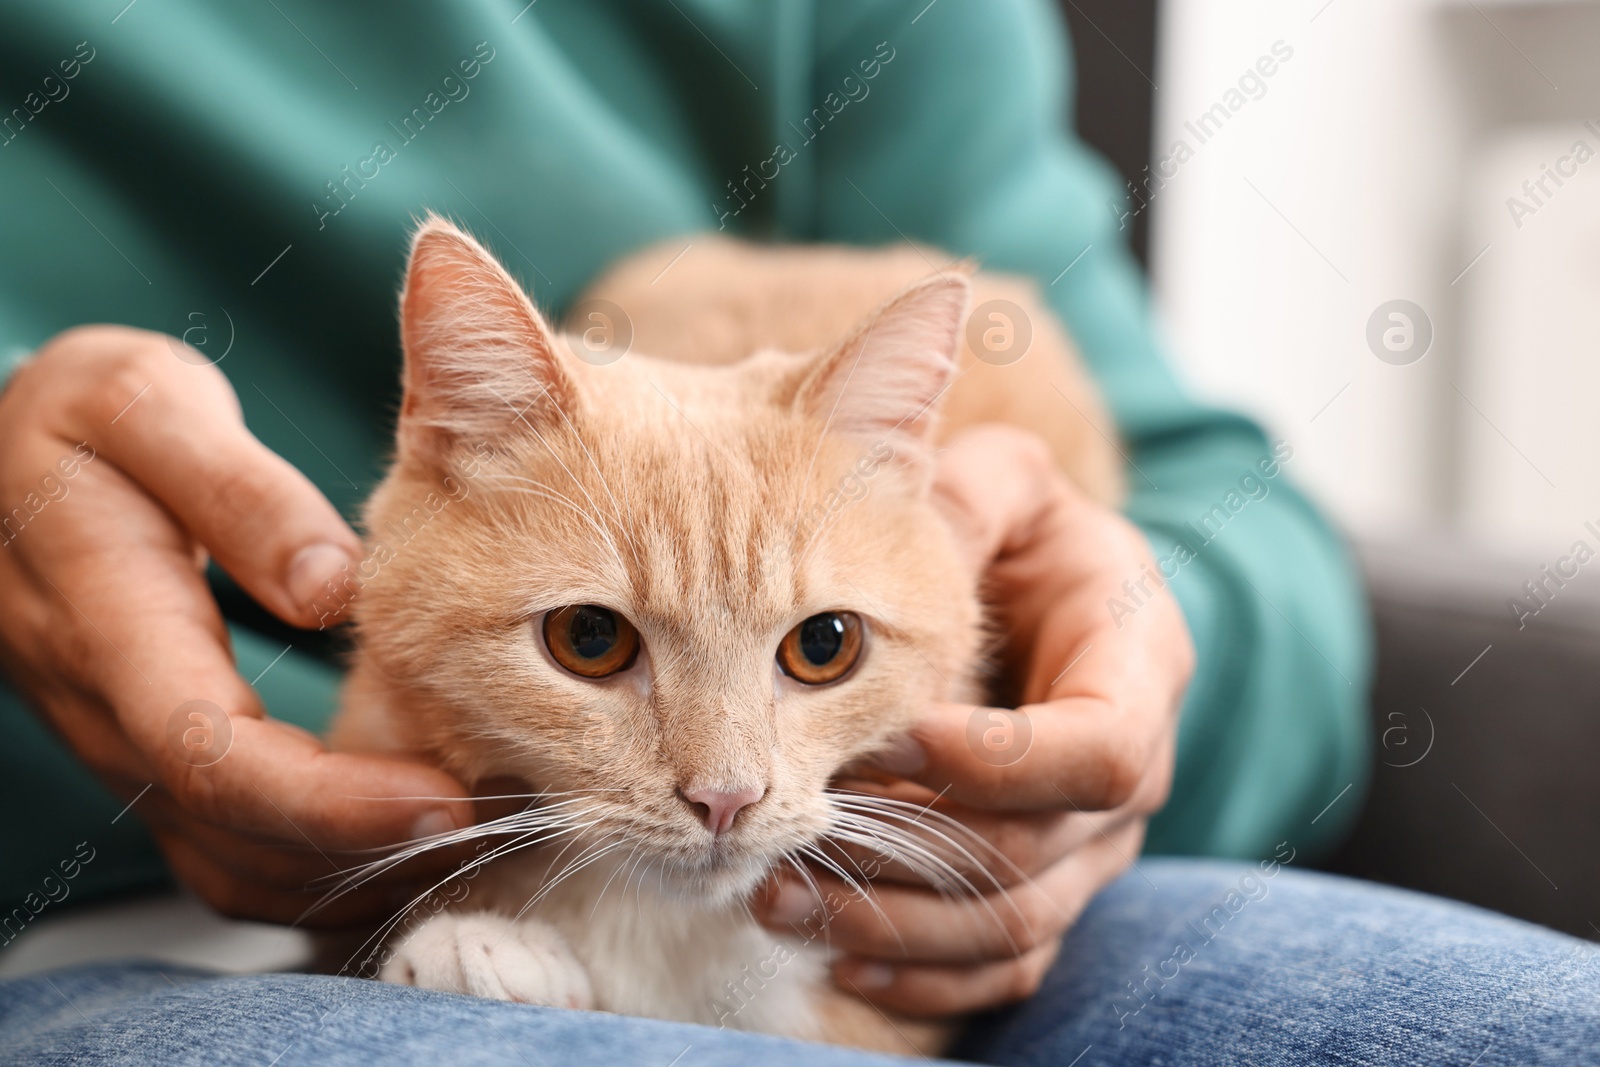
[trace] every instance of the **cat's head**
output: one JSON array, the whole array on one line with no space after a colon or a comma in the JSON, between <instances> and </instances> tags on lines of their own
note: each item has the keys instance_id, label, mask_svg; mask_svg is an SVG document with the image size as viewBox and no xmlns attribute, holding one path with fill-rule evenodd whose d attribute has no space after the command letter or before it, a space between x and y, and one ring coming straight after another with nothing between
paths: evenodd
<instances>
[{"instance_id":1,"label":"cat's head","mask_svg":"<svg viewBox=\"0 0 1600 1067\"><path fill-rule=\"evenodd\" d=\"M427 753L467 780L513 775L583 811L585 843L647 858L666 883L721 899L748 890L768 868L829 830L832 809L824 789L839 767L873 752L973 670L981 618L973 584L929 495L935 408L954 371L969 282L960 274L937 276L906 290L829 348L809 353L758 352L730 367L690 366L634 353L603 367L580 359L485 248L447 222L429 218L416 233L401 307L406 381L394 467L368 506L369 573L356 607L362 655L386 680L393 729L405 747Z\"/></svg>"}]
</instances>

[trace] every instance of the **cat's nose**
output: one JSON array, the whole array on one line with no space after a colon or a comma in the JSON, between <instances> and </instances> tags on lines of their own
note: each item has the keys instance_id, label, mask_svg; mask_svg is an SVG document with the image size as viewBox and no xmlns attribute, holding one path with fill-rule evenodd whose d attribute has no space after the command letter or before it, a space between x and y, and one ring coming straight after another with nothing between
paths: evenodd
<instances>
[{"instance_id":1,"label":"cat's nose","mask_svg":"<svg viewBox=\"0 0 1600 1067\"><path fill-rule=\"evenodd\" d=\"M679 794L713 834L719 836L728 832L732 827L736 817L741 810L761 800L766 789L747 786L732 789L692 786L679 790Z\"/></svg>"}]
</instances>

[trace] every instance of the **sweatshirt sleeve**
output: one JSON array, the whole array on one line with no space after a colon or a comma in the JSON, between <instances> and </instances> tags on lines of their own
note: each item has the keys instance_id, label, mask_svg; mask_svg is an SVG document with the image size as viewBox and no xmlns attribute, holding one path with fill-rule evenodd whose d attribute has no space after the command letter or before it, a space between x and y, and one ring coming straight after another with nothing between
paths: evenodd
<instances>
[{"instance_id":1,"label":"sweatshirt sleeve","mask_svg":"<svg viewBox=\"0 0 1600 1067\"><path fill-rule=\"evenodd\" d=\"M1070 132L1070 63L1064 31L1050 5L1033 0L977 5L912 1L824 6L813 91L848 101L809 146L815 197L790 209L779 225L822 239L877 243L909 238L978 257L988 268L1032 276L1067 326L1107 398L1128 458L1128 515L1145 533L1182 607L1198 649L1198 669L1183 708L1173 798L1149 828L1149 851L1246 857L1269 853L1279 840L1313 853L1330 848L1357 814L1366 779L1370 632L1360 581L1340 535L1292 483L1294 440L1270 441L1254 422L1187 397L1162 355L1146 285L1119 232L1125 200L1115 173Z\"/></svg>"}]
</instances>

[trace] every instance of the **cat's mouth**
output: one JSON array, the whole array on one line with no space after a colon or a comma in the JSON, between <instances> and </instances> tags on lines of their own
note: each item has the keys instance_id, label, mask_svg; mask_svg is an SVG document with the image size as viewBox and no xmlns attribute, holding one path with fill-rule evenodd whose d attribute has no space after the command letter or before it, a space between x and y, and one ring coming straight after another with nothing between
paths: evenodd
<instances>
[{"instance_id":1,"label":"cat's mouth","mask_svg":"<svg viewBox=\"0 0 1600 1067\"><path fill-rule=\"evenodd\" d=\"M798 857L818 845L827 829L812 819L763 819L759 825L740 826L723 834L670 831L634 810L617 819L598 819L570 849L569 854L609 854L622 867L616 881L640 884L672 898L721 905L748 896L774 869L799 862Z\"/></svg>"},{"instance_id":2,"label":"cat's mouth","mask_svg":"<svg viewBox=\"0 0 1600 1067\"><path fill-rule=\"evenodd\" d=\"M643 890L673 899L702 905L719 906L747 897L782 860L726 840L719 840L699 849L677 848L623 851L618 881L637 883Z\"/></svg>"}]
</instances>

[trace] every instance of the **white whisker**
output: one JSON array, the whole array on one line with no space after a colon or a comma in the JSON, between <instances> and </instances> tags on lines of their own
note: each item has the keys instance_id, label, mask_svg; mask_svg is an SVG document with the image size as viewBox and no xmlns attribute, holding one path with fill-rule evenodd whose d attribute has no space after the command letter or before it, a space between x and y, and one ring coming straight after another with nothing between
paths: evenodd
<instances>
[{"instance_id":1,"label":"white whisker","mask_svg":"<svg viewBox=\"0 0 1600 1067\"><path fill-rule=\"evenodd\" d=\"M619 863L596 896L590 915L592 921L606 892L612 883L622 871L629 861L625 859L623 863ZM639 845L634 845L629 860L638 853Z\"/></svg>"},{"instance_id":2,"label":"white whisker","mask_svg":"<svg viewBox=\"0 0 1600 1067\"><path fill-rule=\"evenodd\" d=\"M977 857L946 829L961 837L968 838L998 858L1024 881L1029 880L1005 856L965 825L926 805L918 805L870 794L831 790L827 792L834 813L829 835L833 839L873 849L909 870L945 896L957 898L982 908L1015 948L1007 926L990 901L990 894L979 890L947 856L938 854L934 846L946 848L955 857L982 874L996 896L1020 919L1021 913L1010 892ZM912 834L913 829L933 840L921 840Z\"/></svg>"},{"instance_id":3,"label":"white whisker","mask_svg":"<svg viewBox=\"0 0 1600 1067\"><path fill-rule=\"evenodd\" d=\"M547 882L527 901L512 919L515 923L546 898L562 883L612 852L623 847L623 843L618 841L603 841L590 847L580 854L554 879Z\"/></svg>"},{"instance_id":4,"label":"white whisker","mask_svg":"<svg viewBox=\"0 0 1600 1067\"><path fill-rule=\"evenodd\" d=\"M885 927L890 930L899 944L904 948L904 942L897 928L873 897L869 888L864 887L853 878L840 866L814 846L806 845L800 851L822 865L842 881L871 908L874 914Z\"/></svg>"},{"instance_id":5,"label":"white whisker","mask_svg":"<svg viewBox=\"0 0 1600 1067\"><path fill-rule=\"evenodd\" d=\"M959 857L986 875L997 890L1004 887L989 873L987 865L945 830L951 831L969 841L990 858L1003 866L1020 882L1032 881L1028 875L980 835L955 819L929 807L873 795L830 790L829 795L836 807L891 819L912 825L938 838L954 850ZM917 812L913 818L907 812Z\"/></svg>"},{"instance_id":6,"label":"white whisker","mask_svg":"<svg viewBox=\"0 0 1600 1067\"><path fill-rule=\"evenodd\" d=\"M513 847L527 847L577 830L593 823L579 823L598 809L593 806L569 811L571 805L582 803L583 797L575 798L529 809L482 823L417 839L392 851L376 860L334 873L321 880L342 879L340 883L311 906L296 922L301 921L375 878L401 864L436 849L458 845L473 840L503 836L514 836ZM438 885L477 867L505 851L505 846L500 846L455 871Z\"/></svg>"},{"instance_id":7,"label":"white whisker","mask_svg":"<svg viewBox=\"0 0 1600 1067\"><path fill-rule=\"evenodd\" d=\"M537 841L522 845L519 840L491 851L488 855L477 857L470 863L436 882L405 905L389 920L363 942L341 968L340 974L370 945L375 943L375 949L382 946L395 928L418 906L444 885L466 872L482 866L499 855L538 843Z\"/></svg>"}]
</instances>

